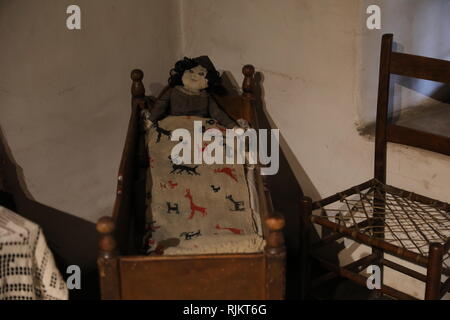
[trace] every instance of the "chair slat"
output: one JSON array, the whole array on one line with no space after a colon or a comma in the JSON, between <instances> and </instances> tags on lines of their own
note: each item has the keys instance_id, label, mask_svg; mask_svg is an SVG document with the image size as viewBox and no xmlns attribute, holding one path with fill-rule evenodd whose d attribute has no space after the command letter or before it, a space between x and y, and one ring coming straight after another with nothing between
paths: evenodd
<instances>
[{"instance_id":1,"label":"chair slat","mask_svg":"<svg viewBox=\"0 0 450 320\"><path fill-rule=\"evenodd\" d=\"M442 136L402 126L390 124L387 129L387 138L389 142L401 144L419 148L439 153L450 156L450 137Z\"/></svg>"},{"instance_id":2,"label":"chair slat","mask_svg":"<svg viewBox=\"0 0 450 320\"><path fill-rule=\"evenodd\" d=\"M450 61L442 60L414 55L395 52L391 52L390 73L405 76L440 82L450 84Z\"/></svg>"}]
</instances>

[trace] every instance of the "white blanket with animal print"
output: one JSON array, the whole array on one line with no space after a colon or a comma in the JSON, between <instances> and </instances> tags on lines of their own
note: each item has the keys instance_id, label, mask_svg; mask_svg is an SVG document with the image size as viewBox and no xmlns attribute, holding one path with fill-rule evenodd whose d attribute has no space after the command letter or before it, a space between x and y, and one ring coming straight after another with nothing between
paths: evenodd
<instances>
[{"instance_id":1,"label":"white blanket with animal print","mask_svg":"<svg viewBox=\"0 0 450 320\"><path fill-rule=\"evenodd\" d=\"M184 128L190 131L192 140L190 145L194 146L194 121L202 121L203 131L212 128L217 128L223 132L226 129L218 125L215 120L191 116L169 116L147 130L147 139L150 166L147 187L147 234L144 240L147 253L162 255L244 253L261 252L264 247L260 216L254 209L256 201L250 196L247 178L253 174L253 169L245 170L244 165L212 164L176 164L170 157L172 149L180 141L171 141L171 134L175 129ZM201 148L203 152L207 144L203 143Z\"/></svg>"}]
</instances>

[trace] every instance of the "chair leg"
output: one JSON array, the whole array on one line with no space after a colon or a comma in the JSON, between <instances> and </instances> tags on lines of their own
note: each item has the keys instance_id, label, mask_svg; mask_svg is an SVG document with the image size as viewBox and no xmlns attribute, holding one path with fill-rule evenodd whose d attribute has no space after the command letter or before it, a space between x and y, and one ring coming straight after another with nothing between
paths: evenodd
<instances>
[{"instance_id":1,"label":"chair leg","mask_svg":"<svg viewBox=\"0 0 450 320\"><path fill-rule=\"evenodd\" d=\"M301 210L302 210L300 219L301 225L300 229L301 235L301 251L300 255L301 261L300 260L301 270L301 287L300 298L305 299L308 293L310 285L310 258L309 254L310 246L311 226L312 227L310 218L312 214L312 202L311 198L307 197L303 197L301 201Z\"/></svg>"},{"instance_id":2,"label":"chair leg","mask_svg":"<svg viewBox=\"0 0 450 320\"><path fill-rule=\"evenodd\" d=\"M386 196L385 192L380 192L380 198L374 197L374 203L373 201L374 209L373 215L375 219L373 227L378 233L377 237L384 240L385 234L385 225L384 220L385 216ZM383 285L384 281L384 267L382 263L384 256L384 251L381 249L372 247L372 254L375 254L376 256L375 264L379 267L380 271L380 284ZM375 289L374 298L382 298L383 294L380 289Z\"/></svg>"},{"instance_id":3,"label":"chair leg","mask_svg":"<svg viewBox=\"0 0 450 320\"><path fill-rule=\"evenodd\" d=\"M444 253L443 246L438 243L431 243L429 247L429 253L427 271L427 275L425 296L425 300L439 300L441 297L440 291L441 287L441 280L443 257Z\"/></svg>"}]
</instances>

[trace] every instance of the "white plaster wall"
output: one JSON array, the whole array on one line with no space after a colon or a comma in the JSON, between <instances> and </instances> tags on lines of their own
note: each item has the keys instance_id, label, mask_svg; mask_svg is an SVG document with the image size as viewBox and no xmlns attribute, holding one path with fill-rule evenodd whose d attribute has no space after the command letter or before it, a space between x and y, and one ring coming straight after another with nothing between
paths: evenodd
<instances>
[{"instance_id":1,"label":"white plaster wall","mask_svg":"<svg viewBox=\"0 0 450 320\"><path fill-rule=\"evenodd\" d=\"M420 25L427 25L427 21L438 31L439 21L448 24L441 10L449 8L442 0L374 1L382 7L383 27L382 31L369 31L365 28L366 10L365 1L289 0L278 2L267 0L239 1L191 0L182 2L183 22L183 54L189 56L208 54L221 69L230 70L240 81L242 64L251 63L264 74L265 101L270 114L319 192L323 196L372 176L373 142L359 136L355 128L364 117L363 112L374 114L376 107L379 50L382 33L393 32L405 51L444 58L443 42L449 37L442 32L434 39L421 40L421 47L413 41L415 33L419 38L427 34L419 27L412 28L410 20L418 20ZM401 146L390 146L391 153L389 170L391 181L445 200L450 200L448 192L449 184L448 157ZM412 19L410 15L418 6L425 11ZM409 34L407 43L401 41L404 34ZM432 4L430 9L423 4Z\"/></svg>"},{"instance_id":2,"label":"white plaster wall","mask_svg":"<svg viewBox=\"0 0 450 320\"><path fill-rule=\"evenodd\" d=\"M270 115L319 194L324 197L373 177L373 140L360 136L356 129L362 121L371 119L375 112L377 87L379 50L382 33L393 32L407 52L444 58L443 42L449 43L443 29L438 29L445 15L441 10L448 8L445 1L370 1L370 4L381 4L383 17L383 30L370 32L365 30L366 8L367 2L354 0L337 1L327 0L252 0L242 1L191 0L182 2L183 53L188 56L208 54L219 68L232 71L235 76L239 75L242 64L251 63L264 74L265 101ZM450 158L402 146L389 145L388 183L445 201L450 201ZM393 286L405 288L412 294L420 295L420 288L415 282L388 273L386 281ZM423 26L429 31L435 29L434 37L418 43L414 39L426 35ZM418 7L424 11L412 17L408 16ZM360 257L361 248L352 253L352 258ZM341 256L343 264L349 260L348 253ZM300 183L308 183L302 176L298 173ZM411 27L414 20L418 23L417 27ZM431 9L424 5L432 2Z\"/></svg>"},{"instance_id":3,"label":"white plaster wall","mask_svg":"<svg viewBox=\"0 0 450 320\"><path fill-rule=\"evenodd\" d=\"M167 82L168 70L181 53L179 0L138 0L130 1L114 0L78 1L54 0L0 0L0 125L16 161L23 169L29 191L37 201L94 222L102 215L110 215L115 197L116 178L130 113L130 71L134 68L141 68L146 72L144 80L146 87L158 88ZM81 7L82 29L78 31L69 31L66 27L66 7L74 3Z\"/></svg>"},{"instance_id":4,"label":"white plaster wall","mask_svg":"<svg viewBox=\"0 0 450 320\"><path fill-rule=\"evenodd\" d=\"M356 1L308 1L289 0L283 1L261 0L241 1L233 0L224 2L218 1L192 0L183 2L183 15L184 55L193 56L207 53L221 69L229 70L241 81L241 69L244 64L251 63L264 74L265 102L272 118L306 172L322 195L329 194L370 176L371 168L365 163L371 161L371 143L359 137L354 129L357 118L356 97L358 82L356 62L358 51L357 33L359 29L360 4ZM349 162L351 158L351 170L343 170Z\"/></svg>"}]
</instances>

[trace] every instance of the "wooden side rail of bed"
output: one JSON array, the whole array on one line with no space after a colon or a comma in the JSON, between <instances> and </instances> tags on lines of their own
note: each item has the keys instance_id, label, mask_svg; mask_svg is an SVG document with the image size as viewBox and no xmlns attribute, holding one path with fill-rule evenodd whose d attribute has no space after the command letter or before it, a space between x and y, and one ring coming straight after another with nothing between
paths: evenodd
<instances>
[{"instance_id":1,"label":"wooden side rail of bed","mask_svg":"<svg viewBox=\"0 0 450 320\"><path fill-rule=\"evenodd\" d=\"M285 292L285 264L286 254L283 235L284 219L281 214L274 212L268 188L257 167L256 186L259 198L259 204L266 243L265 252L249 254L220 254L177 256L145 256L140 252L145 225L145 201L146 197L145 184L148 159L140 117L142 108L151 108L156 98L145 96L145 89L142 80L144 75L141 70L133 70L131 74L132 82L132 107L128 130L118 175L117 192L112 217L102 217L97 224L97 230L100 234L98 264L102 299L283 299ZM216 97L219 103L230 116L236 119L245 118L254 128L258 129L257 112L263 112L255 109L254 98L254 67L246 64L243 68L244 79L241 94L228 94L222 97Z\"/></svg>"}]
</instances>

